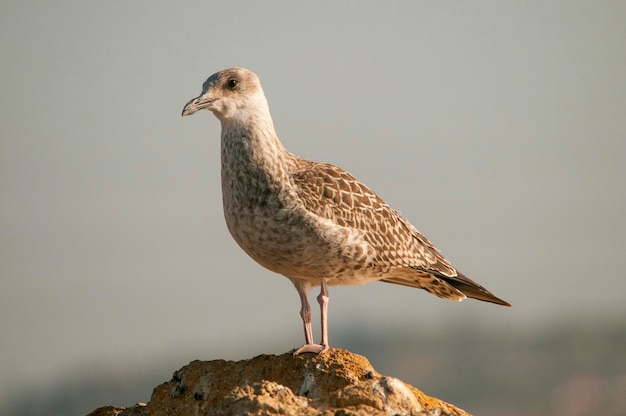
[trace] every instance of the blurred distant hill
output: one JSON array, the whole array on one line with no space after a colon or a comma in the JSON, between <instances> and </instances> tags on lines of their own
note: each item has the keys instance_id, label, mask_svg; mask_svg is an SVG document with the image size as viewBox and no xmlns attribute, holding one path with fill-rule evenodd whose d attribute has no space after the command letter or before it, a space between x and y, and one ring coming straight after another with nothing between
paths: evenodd
<instances>
[{"instance_id":1,"label":"blurred distant hill","mask_svg":"<svg viewBox=\"0 0 626 416\"><path fill-rule=\"evenodd\" d=\"M598 319L565 323L532 330L474 327L467 324L443 328L438 332L408 331L404 328L387 328L383 334L378 328L375 335L359 327L341 330L333 341L334 345L366 356L381 373L399 378L430 394L457 405L473 414L485 416L547 415L566 416L592 415L623 416L626 405L626 320L612 321ZM77 379L60 380L44 389L25 391L0 405L0 415L52 416L83 415L100 406L110 404L130 406L139 401L148 401L153 387L167 380L178 367L167 367L161 362L148 369L119 373L108 371L86 373ZM189 362L197 357L188 357Z\"/></svg>"},{"instance_id":2,"label":"blurred distant hill","mask_svg":"<svg viewBox=\"0 0 626 416\"><path fill-rule=\"evenodd\" d=\"M445 399L476 415L491 416L543 415L570 416L592 415L617 416L626 414L626 320L606 321L598 319L563 323L533 330L516 330L465 326L449 327L438 333L410 333L394 330L385 341L377 337L359 339L355 332L350 339L377 368L418 386L426 392Z\"/></svg>"}]
</instances>

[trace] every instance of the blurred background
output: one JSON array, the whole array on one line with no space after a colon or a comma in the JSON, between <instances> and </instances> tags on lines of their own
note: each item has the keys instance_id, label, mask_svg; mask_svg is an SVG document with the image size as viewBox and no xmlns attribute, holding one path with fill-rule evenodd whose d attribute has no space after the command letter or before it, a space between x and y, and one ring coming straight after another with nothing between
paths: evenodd
<instances>
[{"instance_id":1,"label":"blurred background","mask_svg":"<svg viewBox=\"0 0 626 416\"><path fill-rule=\"evenodd\" d=\"M626 407L626 282L623 261L626 245L626 3L618 1L442 2L407 1L265 2L164 2L2 1L0 11L0 415L81 415L106 404L127 405L149 400L152 389L190 360L245 359L264 353L281 354L303 343L298 296L289 281L256 265L231 241L222 216L219 162L219 123L208 111L182 120L182 106L201 91L202 82L215 71L237 65L254 70L262 81L280 138L289 150L310 159L338 164L362 180L434 242L457 268L515 306L509 309L471 300L460 303L441 300L422 291L380 283L330 289L330 345L366 355L379 372L396 377L477 415L500 415L623 415ZM313 324L319 337L318 313Z\"/></svg>"}]
</instances>

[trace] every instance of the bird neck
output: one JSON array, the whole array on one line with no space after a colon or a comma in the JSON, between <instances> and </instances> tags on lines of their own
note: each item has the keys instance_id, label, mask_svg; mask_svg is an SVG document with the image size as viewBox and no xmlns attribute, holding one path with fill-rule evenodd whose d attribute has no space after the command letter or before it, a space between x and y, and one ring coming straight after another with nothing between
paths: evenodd
<instances>
[{"instance_id":1,"label":"bird neck","mask_svg":"<svg viewBox=\"0 0 626 416\"><path fill-rule=\"evenodd\" d=\"M255 110L237 117L237 119L222 120L221 150L222 154L222 171L223 179L235 186L237 181L241 185L246 186L244 182L249 181L264 182L268 185L284 184L294 157L291 153L287 151L277 137L271 117L268 110L263 111Z\"/></svg>"}]
</instances>

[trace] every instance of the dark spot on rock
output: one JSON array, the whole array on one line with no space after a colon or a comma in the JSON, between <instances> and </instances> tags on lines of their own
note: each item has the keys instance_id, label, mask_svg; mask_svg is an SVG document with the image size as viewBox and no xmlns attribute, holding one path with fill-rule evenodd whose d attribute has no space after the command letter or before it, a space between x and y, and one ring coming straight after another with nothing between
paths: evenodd
<instances>
[{"instance_id":1,"label":"dark spot on rock","mask_svg":"<svg viewBox=\"0 0 626 416\"><path fill-rule=\"evenodd\" d=\"M177 384L175 388L171 395L173 397L171 398L176 398L182 396L186 389L186 387L182 384Z\"/></svg>"},{"instance_id":2,"label":"dark spot on rock","mask_svg":"<svg viewBox=\"0 0 626 416\"><path fill-rule=\"evenodd\" d=\"M388 377L382 377L378 383L380 387L382 387L386 394L391 394L393 391L392 387L389 384L388 379L389 381Z\"/></svg>"},{"instance_id":3,"label":"dark spot on rock","mask_svg":"<svg viewBox=\"0 0 626 416\"><path fill-rule=\"evenodd\" d=\"M202 401L200 400L204 400L204 395L201 393L195 392L193 396L195 400Z\"/></svg>"},{"instance_id":4,"label":"dark spot on rock","mask_svg":"<svg viewBox=\"0 0 626 416\"><path fill-rule=\"evenodd\" d=\"M373 375L372 371L368 371L364 376L364 378L370 380L374 378L374 373Z\"/></svg>"}]
</instances>

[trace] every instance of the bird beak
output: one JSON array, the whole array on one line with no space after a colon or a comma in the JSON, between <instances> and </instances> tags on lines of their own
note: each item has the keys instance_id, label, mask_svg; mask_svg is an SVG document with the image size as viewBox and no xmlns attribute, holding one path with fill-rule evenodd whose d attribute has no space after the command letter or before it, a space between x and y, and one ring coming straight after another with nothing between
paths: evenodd
<instances>
[{"instance_id":1,"label":"bird beak","mask_svg":"<svg viewBox=\"0 0 626 416\"><path fill-rule=\"evenodd\" d=\"M209 94L203 94L189 101L184 107L182 111L182 116L192 115L198 111L209 107L212 102L216 101L216 98L212 98L207 95Z\"/></svg>"}]
</instances>

